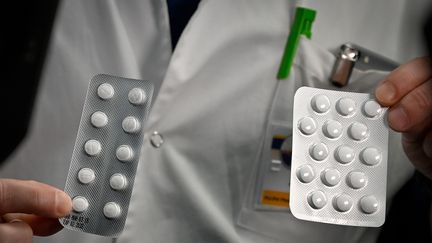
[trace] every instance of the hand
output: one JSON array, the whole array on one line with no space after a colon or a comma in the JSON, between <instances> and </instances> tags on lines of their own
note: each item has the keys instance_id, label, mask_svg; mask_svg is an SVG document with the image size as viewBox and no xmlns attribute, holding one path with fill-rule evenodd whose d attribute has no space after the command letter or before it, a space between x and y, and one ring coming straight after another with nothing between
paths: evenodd
<instances>
[{"instance_id":1,"label":"hand","mask_svg":"<svg viewBox=\"0 0 432 243\"><path fill-rule=\"evenodd\" d=\"M388 115L388 122L390 127L394 130L402 133L402 145L407 156L415 167L426 176L432 180L432 79L432 64L429 58L424 57L415 59L407 63L402 65L389 74L378 86L375 92L376 98L381 105L390 107Z\"/></svg>"},{"instance_id":2,"label":"hand","mask_svg":"<svg viewBox=\"0 0 432 243\"><path fill-rule=\"evenodd\" d=\"M0 243L17 242L32 242L33 235L45 236L53 234L62 228L57 218L67 215L71 211L72 205L70 197L62 191L51 186L33 181L25 181L9 179L0 179L0 215L2 215L0 221Z\"/></svg>"}]
</instances>

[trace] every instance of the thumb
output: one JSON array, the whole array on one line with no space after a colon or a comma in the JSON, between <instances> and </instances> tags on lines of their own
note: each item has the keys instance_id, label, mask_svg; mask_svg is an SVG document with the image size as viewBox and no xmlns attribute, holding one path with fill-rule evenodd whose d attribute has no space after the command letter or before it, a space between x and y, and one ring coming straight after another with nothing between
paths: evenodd
<instances>
[{"instance_id":1,"label":"thumb","mask_svg":"<svg viewBox=\"0 0 432 243\"><path fill-rule=\"evenodd\" d=\"M0 224L0 243L11 243L15 242L26 243L31 243L33 234L32 230L30 226L24 222L20 220L15 220L8 223L4 223Z\"/></svg>"}]
</instances>

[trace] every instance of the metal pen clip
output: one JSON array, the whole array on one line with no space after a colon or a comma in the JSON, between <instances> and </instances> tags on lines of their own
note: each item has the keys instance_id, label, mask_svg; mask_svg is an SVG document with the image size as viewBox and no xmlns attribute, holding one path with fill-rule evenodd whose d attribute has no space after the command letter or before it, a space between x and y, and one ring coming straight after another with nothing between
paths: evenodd
<instances>
[{"instance_id":1,"label":"metal pen clip","mask_svg":"<svg viewBox=\"0 0 432 243\"><path fill-rule=\"evenodd\" d=\"M355 64L360 56L360 51L348 44L343 44L340 49L340 51L337 56L337 60L336 61L331 75L330 80L333 84L339 87L342 87L347 85L353 69Z\"/></svg>"},{"instance_id":2,"label":"metal pen clip","mask_svg":"<svg viewBox=\"0 0 432 243\"><path fill-rule=\"evenodd\" d=\"M356 69L364 71L373 69L375 70L388 71L392 71L400 65L398 63L384 56L363 47L353 43L346 43L341 46L339 50L336 54L337 58L335 63L333 69L330 80L335 86L342 87L347 85L349 81L352 72L355 66Z\"/></svg>"}]
</instances>

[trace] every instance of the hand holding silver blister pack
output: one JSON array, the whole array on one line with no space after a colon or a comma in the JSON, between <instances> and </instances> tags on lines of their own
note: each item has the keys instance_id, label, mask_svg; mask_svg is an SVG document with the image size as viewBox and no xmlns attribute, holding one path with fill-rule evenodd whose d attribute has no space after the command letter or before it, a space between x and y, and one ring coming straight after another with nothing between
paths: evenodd
<instances>
[{"instance_id":1,"label":"hand holding silver blister pack","mask_svg":"<svg viewBox=\"0 0 432 243\"><path fill-rule=\"evenodd\" d=\"M388 126L386 122L386 114L387 108L381 107L374 99L373 95L369 94L336 91L305 87L301 87L297 91L294 98L293 123L292 160L290 195L290 209L294 216L300 219L326 223L357 226L378 227L384 223L386 208L387 157L388 143Z\"/></svg>"},{"instance_id":2,"label":"hand holding silver blister pack","mask_svg":"<svg viewBox=\"0 0 432 243\"><path fill-rule=\"evenodd\" d=\"M117 236L122 232L126 219L137 167L144 136L143 127L150 109L154 88L152 84L148 81L129 79L100 74L93 77L89 84L67 178L65 192L72 198L73 210L70 215L60 219L61 223L65 228L100 235L113 237Z\"/></svg>"}]
</instances>

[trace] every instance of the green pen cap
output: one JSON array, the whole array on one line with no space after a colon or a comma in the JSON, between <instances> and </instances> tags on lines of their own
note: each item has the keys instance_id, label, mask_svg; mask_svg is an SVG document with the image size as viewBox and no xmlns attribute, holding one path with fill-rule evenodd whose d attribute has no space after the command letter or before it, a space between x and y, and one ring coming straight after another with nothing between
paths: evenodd
<instances>
[{"instance_id":1,"label":"green pen cap","mask_svg":"<svg viewBox=\"0 0 432 243\"><path fill-rule=\"evenodd\" d=\"M288 39L285 48L281 63L279 69L277 77L279 79L286 79L289 75L292 64L293 63L297 48L300 37L302 35L306 36L309 40L312 36L312 25L315 19L316 11L306 8L298 7L296 10L295 16Z\"/></svg>"}]
</instances>

